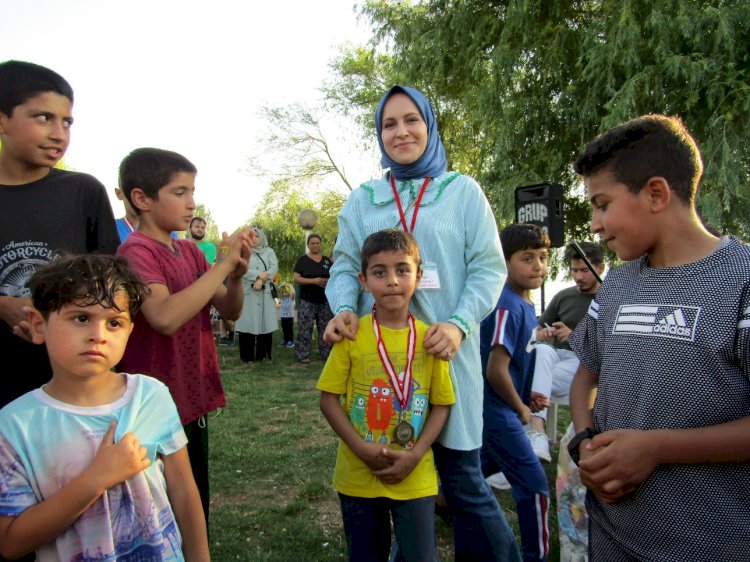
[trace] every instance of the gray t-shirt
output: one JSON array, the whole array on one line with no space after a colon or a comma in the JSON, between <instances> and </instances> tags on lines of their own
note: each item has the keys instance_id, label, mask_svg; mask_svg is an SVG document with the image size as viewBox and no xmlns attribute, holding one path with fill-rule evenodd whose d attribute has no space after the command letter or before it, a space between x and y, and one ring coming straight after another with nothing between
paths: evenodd
<instances>
[{"instance_id":1,"label":"gray t-shirt","mask_svg":"<svg viewBox=\"0 0 750 562\"><path fill-rule=\"evenodd\" d=\"M716 252L696 262L678 267L649 268L645 257L630 262L610 272L587 313L570 341L583 366L598 376L598 391L594 408L594 426L600 432L619 429L695 428L716 425L750 415L750 248L731 237ZM633 492L613 505L605 504L589 493L587 503L592 520L622 548L638 559L660 561L737 561L750 557L750 463L725 464L661 465Z\"/></svg>"}]
</instances>

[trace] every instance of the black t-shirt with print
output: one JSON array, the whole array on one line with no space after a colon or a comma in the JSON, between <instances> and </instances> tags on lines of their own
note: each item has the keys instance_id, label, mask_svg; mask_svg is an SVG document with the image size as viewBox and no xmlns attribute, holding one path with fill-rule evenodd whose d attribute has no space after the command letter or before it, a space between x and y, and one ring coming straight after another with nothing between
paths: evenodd
<instances>
[{"instance_id":1,"label":"black t-shirt with print","mask_svg":"<svg viewBox=\"0 0 750 562\"><path fill-rule=\"evenodd\" d=\"M295 265L294 271L300 274L301 277L306 278L330 277L330 268L333 262L329 257L323 255L320 262L315 261L307 255L303 255L297 261ZM300 285L300 299L309 302L319 304L327 302L324 288L316 285Z\"/></svg>"},{"instance_id":2,"label":"black t-shirt with print","mask_svg":"<svg viewBox=\"0 0 750 562\"><path fill-rule=\"evenodd\" d=\"M104 186L91 175L53 169L44 178L25 185L0 185L0 295L18 297L31 296L27 284L32 274L42 265L59 257L61 253L81 254L95 252L113 254L120 243L111 206ZM10 326L0 320L0 354L2 358L4 375L0 390L0 406L48 381L51 373L45 346L28 343L13 335Z\"/></svg>"}]
</instances>

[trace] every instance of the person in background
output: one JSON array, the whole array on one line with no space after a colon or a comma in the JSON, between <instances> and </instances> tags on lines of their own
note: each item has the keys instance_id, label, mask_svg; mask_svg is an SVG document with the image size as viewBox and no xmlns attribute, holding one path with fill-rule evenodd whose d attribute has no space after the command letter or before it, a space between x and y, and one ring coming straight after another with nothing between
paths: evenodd
<instances>
[{"instance_id":1,"label":"person in background","mask_svg":"<svg viewBox=\"0 0 750 562\"><path fill-rule=\"evenodd\" d=\"M481 322L480 346L485 385L483 416L484 422L483 441L481 453L483 475L489 476L501 471L508 479L517 508L523 558L525 562L545 561L549 550L547 519L550 495L546 475L530 443L524 428L531 416L530 406L532 381L536 354L536 335L537 319L531 293L543 285L547 274L549 238L540 227L532 224L511 224L502 230L500 237L508 269L508 276L494 312Z\"/></svg>"},{"instance_id":2,"label":"person in background","mask_svg":"<svg viewBox=\"0 0 750 562\"><path fill-rule=\"evenodd\" d=\"M193 217L191 220L188 231L189 239L195 243L205 256L209 265L213 265L215 263L217 255L217 248L215 243L205 240L207 225L205 219L198 217Z\"/></svg>"},{"instance_id":3,"label":"person in background","mask_svg":"<svg viewBox=\"0 0 750 562\"><path fill-rule=\"evenodd\" d=\"M333 315L326 296L325 289L330 273L332 262L330 258L321 253L322 237L318 234L312 234L308 237L307 244L309 252L297 259L294 269L293 281L300 286L300 300L297 313L298 330L295 351L296 359L303 364L309 364L312 347L313 326L317 326L318 338L318 349L321 357L325 362L330 352L331 346L323 340L323 335L329 322Z\"/></svg>"},{"instance_id":4,"label":"person in background","mask_svg":"<svg viewBox=\"0 0 750 562\"><path fill-rule=\"evenodd\" d=\"M250 241L252 252L247 271L243 278L243 288L245 296L241 315L235 324L235 329L239 336L239 352L241 360L247 364L272 359L272 333L278 329L278 322L275 302L271 292L272 281L278 270L278 262L275 252L269 247L267 237L261 228L250 229Z\"/></svg>"},{"instance_id":5,"label":"person in background","mask_svg":"<svg viewBox=\"0 0 750 562\"><path fill-rule=\"evenodd\" d=\"M116 196L123 204L125 210L125 214L123 217L116 219L116 225L121 244L125 241L129 235L137 229L138 223L138 217L125 196L121 188L117 187L114 190Z\"/></svg>"},{"instance_id":6,"label":"person in background","mask_svg":"<svg viewBox=\"0 0 750 562\"><path fill-rule=\"evenodd\" d=\"M19 61L7 61L0 64L0 232L0 349L7 375L0 386L0 407L47 382L52 374L46 348L32 343L26 308L31 306L28 282L35 270L64 253L101 253L114 254L119 244L115 220L106 190L97 179L87 174L54 168L65 154L71 139L73 91L69 83L57 73L40 65Z\"/></svg>"},{"instance_id":7,"label":"person in background","mask_svg":"<svg viewBox=\"0 0 750 562\"><path fill-rule=\"evenodd\" d=\"M542 460L550 462L549 440L545 430L547 408L550 404L550 396L568 396L572 380L579 363L568 342L569 336L586 313L590 304L595 297L600 284L595 275L572 248L568 246L565 251L565 258L576 285L558 292L552 299L539 320L539 327L537 331L537 341L549 345L538 345L536 352L536 360L531 393L531 406L532 414L528 436L536 455ZM600 277L605 269L603 247L599 244L591 242L581 242L579 246Z\"/></svg>"},{"instance_id":8,"label":"person in background","mask_svg":"<svg viewBox=\"0 0 750 562\"><path fill-rule=\"evenodd\" d=\"M294 323L294 310L295 292L291 284L287 283L283 283L278 287L279 303L279 310L283 335L283 342L279 345L290 349L294 348L294 333L293 329Z\"/></svg>"},{"instance_id":9,"label":"person in background","mask_svg":"<svg viewBox=\"0 0 750 562\"><path fill-rule=\"evenodd\" d=\"M380 179L369 181L352 192L338 217L339 233L334 253L335 260L325 292L336 314L324 334L329 342L356 338L359 317L371 311L372 297L363 291L358 277L362 244L369 234L386 228L399 227L412 234L419 244L424 273L410 305L416 317L430 326L423 341L426 352L448 362L457 399L448 420L432 448L453 527L456 560L469 561L519 560L518 548L509 525L481 471L483 381L479 350L479 322L491 312L499 298L506 272L494 215L480 187L472 178L448 170L445 151L439 135L435 111L422 93L410 87L395 85L381 98L375 113L375 125L383 167L390 170Z\"/></svg>"}]
</instances>

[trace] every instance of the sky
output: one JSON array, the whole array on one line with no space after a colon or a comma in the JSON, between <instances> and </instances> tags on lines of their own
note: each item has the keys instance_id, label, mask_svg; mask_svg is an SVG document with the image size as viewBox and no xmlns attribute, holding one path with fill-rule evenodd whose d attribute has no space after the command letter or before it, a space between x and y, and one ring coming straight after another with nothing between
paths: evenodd
<instances>
[{"instance_id":1,"label":"sky","mask_svg":"<svg viewBox=\"0 0 750 562\"><path fill-rule=\"evenodd\" d=\"M365 25L358 25L353 0L277 0L269 2L170 0L0 0L3 16L0 60L24 60L50 67L68 80L75 91L73 137L64 161L69 168L95 175L107 187L116 217L125 213L114 195L119 163L131 150L147 145L181 152L197 166L196 201L207 206L220 230L232 231L251 218L270 182L252 174L248 158L262 154L265 124L258 115L263 105L314 104L320 99L319 87L329 74L328 64L343 43L364 43L370 35ZM347 153L343 157L355 184L372 176L373 155ZM343 139L342 152L352 146Z\"/></svg>"}]
</instances>

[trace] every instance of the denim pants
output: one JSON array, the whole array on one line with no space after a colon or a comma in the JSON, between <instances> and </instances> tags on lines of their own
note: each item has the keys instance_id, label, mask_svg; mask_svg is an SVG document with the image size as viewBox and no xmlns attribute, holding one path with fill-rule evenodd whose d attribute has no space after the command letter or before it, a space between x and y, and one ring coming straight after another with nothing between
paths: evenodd
<instances>
[{"instance_id":1,"label":"denim pants","mask_svg":"<svg viewBox=\"0 0 750 562\"><path fill-rule=\"evenodd\" d=\"M449 449L437 443L433 443L432 447L436 464L441 481L441 488L449 510L454 534L455 560L459 562L520 562L520 556L514 535L491 489L482 475L479 449L467 451Z\"/></svg>"},{"instance_id":2,"label":"denim pants","mask_svg":"<svg viewBox=\"0 0 750 562\"><path fill-rule=\"evenodd\" d=\"M400 559L406 562L439 562L436 545L434 512L435 496L430 496L409 500L396 500L384 497L370 498L353 497L339 493L344 529L347 541L349 560L353 562L384 562L388 561L391 544L391 519L392 517L395 537L398 542Z\"/></svg>"}]
</instances>

